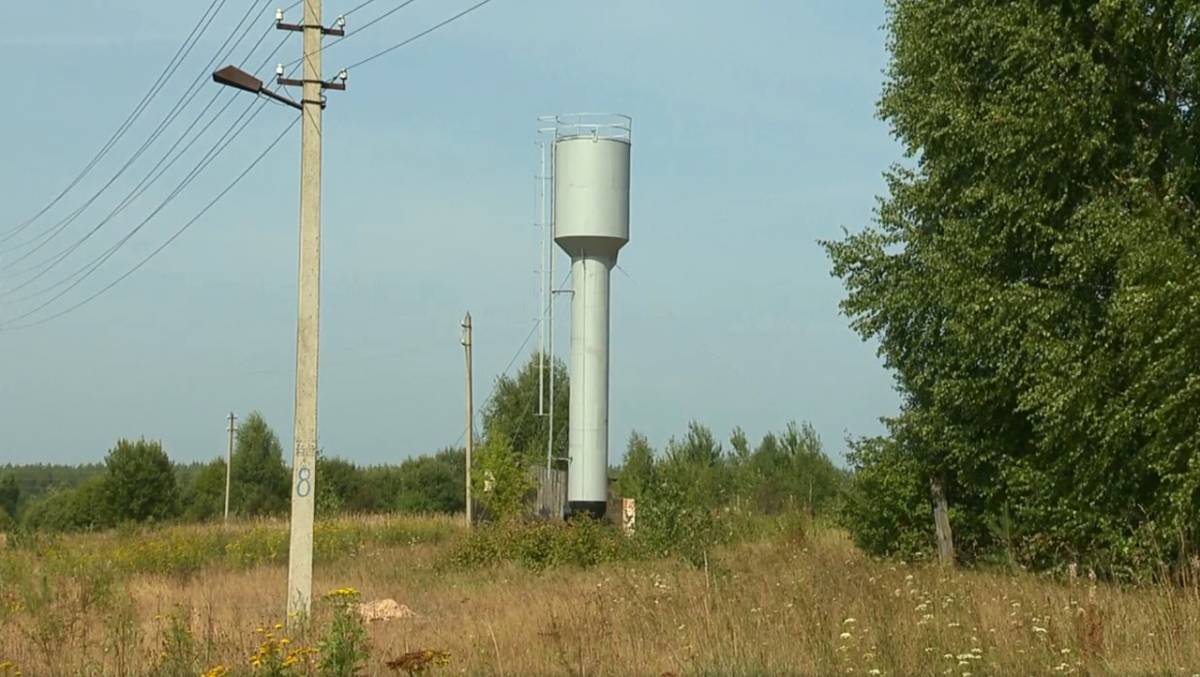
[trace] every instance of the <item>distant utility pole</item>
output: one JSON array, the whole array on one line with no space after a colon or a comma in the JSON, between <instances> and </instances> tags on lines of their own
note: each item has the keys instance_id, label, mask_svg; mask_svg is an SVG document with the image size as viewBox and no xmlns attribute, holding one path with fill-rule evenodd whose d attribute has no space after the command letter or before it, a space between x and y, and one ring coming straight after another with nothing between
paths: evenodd
<instances>
[{"instance_id":1,"label":"distant utility pole","mask_svg":"<svg viewBox=\"0 0 1200 677\"><path fill-rule=\"evenodd\" d=\"M473 526L473 512L471 479L473 448L474 444L473 436L473 410L472 341L472 320L469 311L462 320L462 335L461 342L465 350L466 374L466 427L465 476L466 486L465 490L466 518L468 526Z\"/></svg>"},{"instance_id":2,"label":"distant utility pole","mask_svg":"<svg viewBox=\"0 0 1200 677\"><path fill-rule=\"evenodd\" d=\"M229 514L231 479L231 462L234 443L236 417L232 411L228 418L228 439L226 471L224 510L224 522L228 524Z\"/></svg>"}]
</instances>

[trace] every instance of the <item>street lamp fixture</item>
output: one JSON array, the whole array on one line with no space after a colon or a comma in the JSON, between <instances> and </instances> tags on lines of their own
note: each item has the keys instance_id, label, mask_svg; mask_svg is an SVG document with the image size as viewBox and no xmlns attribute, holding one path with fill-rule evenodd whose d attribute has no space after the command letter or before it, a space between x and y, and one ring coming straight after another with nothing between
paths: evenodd
<instances>
[{"instance_id":1,"label":"street lamp fixture","mask_svg":"<svg viewBox=\"0 0 1200 677\"><path fill-rule=\"evenodd\" d=\"M263 82L257 78L233 65L230 65L214 72L212 76L214 81L220 84L259 95L263 95L297 109L302 109L301 104L289 98L264 87Z\"/></svg>"}]
</instances>

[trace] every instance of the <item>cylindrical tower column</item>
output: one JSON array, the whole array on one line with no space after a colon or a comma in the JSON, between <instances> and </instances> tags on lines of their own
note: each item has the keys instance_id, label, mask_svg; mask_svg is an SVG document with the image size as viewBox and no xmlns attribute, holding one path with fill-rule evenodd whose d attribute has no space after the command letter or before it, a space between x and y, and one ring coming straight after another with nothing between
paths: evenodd
<instances>
[{"instance_id":1,"label":"cylindrical tower column","mask_svg":"<svg viewBox=\"0 0 1200 677\"><path fill-rule=\"evenodd\" d=\"M609 359L609 286L611 269L615 263L614 257L594 257L585 254L574 258L572 265L573 293L570 373L572 390L570 404L568 493L572 512L586 512L593 515L604 515L607 497L608 405Z\"/></svg>"},{"instance_id":2,"label":"cylindrical tower column","mask_svg":"<svg viewBox=\"0 0 1200 677\"><path fill-rule=\"evenodd\" d=\"M555 117L557 129L554 147L554 233L556 243L571 257L573 288L572 314L568 492L568 512L604 516L607 500L609 372L609 299L611 270L616 264L618 252L629 240L630 133L627 116L579 116Z\"/></svg>"}]
</instances>

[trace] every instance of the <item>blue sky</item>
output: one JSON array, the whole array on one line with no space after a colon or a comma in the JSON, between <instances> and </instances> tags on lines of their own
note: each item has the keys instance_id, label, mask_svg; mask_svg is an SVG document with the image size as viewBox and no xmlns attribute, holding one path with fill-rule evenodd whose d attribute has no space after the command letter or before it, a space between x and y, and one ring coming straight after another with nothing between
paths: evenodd
<instances>
[{"instance_id":1,"label":"blue sky","mask_svg":"<svg viewBox=\"0 0 1200 677\"><path fill-rule=\"evenodd\" d=\"M813 422L835 459L845 452L844 436L876 433L899 401L872 345L858 340L836 308L844 293L817 241L869 223L884 171L902 153L874 112L886 61L882 2L753 0L737 3L619 0L603 3L496 0L463 20L352 72L347 93L331 93L325 120L320 443L326 451L363 463L392 462L455 442L462 430L462 358L457 323L468 308L475 320L477 391L484 395L531 329L537 312L537 232L533 229L536 115L581 110L619 111L634 116L631 243L623 250L612 292L611 457L617 461L631 429L642 431L659 447L695 418L725 437L738 424L754 439L793 420ZM260 409L290 449L293 384L299 133L295 130L223 200L144 268L97 300L55 321L30 329L0 332L0 462L95 462L121 436L160 438L175 460L203 460L223 452L225 414ZM136 104L196 21L206 2L68 0L6 7L9 30L0 40L8 65L0 196L5 207L0 236L45 205L92 156ZM63 309L122 274L204 206L293 119L290 109L268 106L226 152L94 275L43 312ZM81 185L27 231L32 234L53 226L95 192L149 135L249 7L248 0L228 0L204 39L126 137ZM247 104L245 94L168 174L43 280L0 299L0 323L32 307L18 297L61 278L127 233L153 209ZM328 74L469 6L470 1L422 0L325 52ZM199 97L138 163L30 263L87 233L136 184L212 95L238 97L206 81ZM377 0L350 17L351 30L400 2ZM569 303L559 305L559 352L567 351ZM0 246L0 267L22 253L16 239ZM23 282L14 269L0 272L0 294ZM237 53L239 60L270 21L266 15ZM275 60L290 61L300 54L296 36ZM281 36L271 35L249 63L256 66ZM327 18L358 3L326 0Z\"/></svg>"}]
</instances>

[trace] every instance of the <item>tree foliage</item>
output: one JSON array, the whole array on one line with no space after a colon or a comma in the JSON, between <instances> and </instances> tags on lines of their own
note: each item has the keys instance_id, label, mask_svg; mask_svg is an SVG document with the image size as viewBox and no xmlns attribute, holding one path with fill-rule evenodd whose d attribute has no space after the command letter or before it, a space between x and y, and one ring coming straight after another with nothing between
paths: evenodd
<instances>
[{"instance_id":1,"label":"tree foliage","mask_svg":"<svg viewBox=\"0 0 1200 677\"><path fill-rule=\"evenodd\" d=\"M455 513L465 511L465 449L446 448L434 455L407 459L400 465L398 488L395 498L395 509L401 512L418 513Z\"/></svg>"},{"instance_id":2,"label":"tree foliage","mask_svg":"<svg viewBox=\"0 0 1200 677\"><path fill-rule=\"evenodd\" d=\"M226 464L224 458L216 458L200 467L198 471L192 474L191 482L183 492L184 515L188 520L199 521L207 520L222 516L224 512L224 500L226 476Z\"/></svg>"},{"instance_id":3,"label":"tree foliage","mask_svg":"<svg viewBox=\"0 0 1200 677\"><path fill-rule=\"evenodd\" d=\"M0 512L4 512L10 518L14 520L17 518L17 513L21 495L20 489L15 476L9 472L0 477Z\"/></svg>"},{"instance_id":4,"label":"tree foliage","mask_svg":"<svg viewBox=\"0 0 1200 677\"><path fill-rule=\"evenodd\" d=\"M103 498L109 517L119 523L132 522L165 521L178 515L180 506L174 471L169 458L159 442L142 439L135 441L121 439L105 458L106 471L103 481Z\"/></svg>"},{"instance_id":5,"label":"tree foliage","mask_svg":"<svg viewBox=\"0 0 1200 677\"><path fill-rule=\"evenodd\" d=\"M618 493L623 497L639 499L649 495L653 488L656 481L654 451L646 437L634 430L630 436L622 465L618 473L617 488Z\"/></svg>"},{"instance_id":6,"label":"tree foliage","mask_svg":"<svg viewBox=\"0 0 1200 677\"><path fill-rule=\"evenodd\" d=\"M1200 379L1194 378L1200 350L1197 203L1200 196L1197 102L1200 90L1200 8L1193 2L1041 0L890 0L888 27L892 57L879 110L906 148L910 165L892 169L874 226L826 246L850 294L842 305L859 334L875 340L905 399L901 414L890 422L890 439L862 444L856 458L858 491L885 490L879 520L851 509L858 540L878 553L907 548L924 537L925 526L910 523L915 499L908 492L940 477L954 511L961 555L979 556L1004 545L1025 565L1045 568L1071 559L1133 569L1158 559L1158 547L1196 546L1200 521L1200 428L1193 413L1200 404ZM993 528L1002 515L1008 526L1002 539ZM882 523L892 524L890 536L876 533Z\"/></svg>"},{"instance_id":7,"label":"tree foliage","mask_svg":"<svg viewBox=\"0 0 1200 677\"><path fill-rule=\"evenodd\" d=\"M82 531L108 528L115 525L115 518L109 513L105 474L91 476L71 489L55 488L42 495L38 500L30 503L22 513L21 523L27 528L50 531Z\"/></svg>"},{"instance_id":8,"label":"tree foliage","mask_svg":"<svg viewBox=\"0 0 1200 677\"><path fill-rule=\"evenodd\" d=\"M478 501L491 517L501 520L519 517L524 513L530 493L535 487L527 471L527 466L522 456L503 433L493 433L479 450L477 457L473 459L472 478L473 501Z\"/></svg>"},{"instance_id":9,"label":"tree foliage","mask_svg":"<svg viewBox=\"0 0 1200 677\"><path fill-rule=\"evenodd\" d=\"M290 474L284 459L283 450L278 438L259 412L252 412L238 425L235 448L232 456L231 497L231 512L244 516L276 515L286 513L289 507L290 489Z\"/></svg>"},{"instance_id":10,"label":"tree foliage","mask_svg":"<svg viewBox=\"0 0 1200 677\"><path fill-rule=\"evenodd\" d=\"M535 354L514 377L502 376L498 379L493 394L482 410L484 439L490 439L494 436L503 435L516 453L530 463L545 463L550 421L548 416L537 416L539 396L539 355ZM565 455L569 422L569 379L565 363L556 359L553 366L555 409L553 436L557 453ZM543 384L543 395L547 410L550 393L550 364L546 360Z\"/></svg>"}]
</instances>

